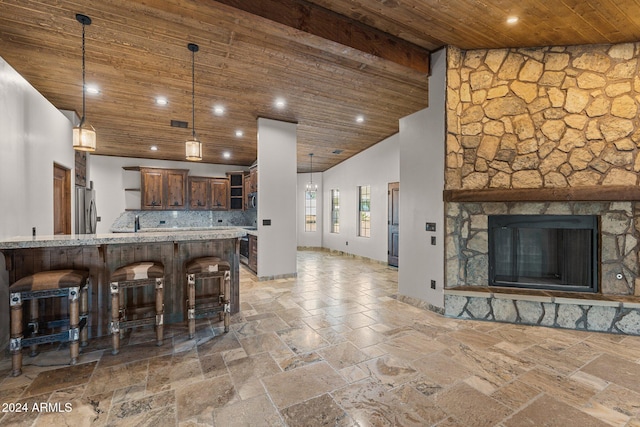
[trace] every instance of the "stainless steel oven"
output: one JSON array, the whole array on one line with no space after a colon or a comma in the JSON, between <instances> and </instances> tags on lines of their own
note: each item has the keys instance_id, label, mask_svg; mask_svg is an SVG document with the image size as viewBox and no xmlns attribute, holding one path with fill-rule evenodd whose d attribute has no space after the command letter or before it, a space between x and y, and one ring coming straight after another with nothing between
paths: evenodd
<instances>
[{"instance_id":1,"label":"stainless steel oven","mask_svg":"<svg viewBox=\"0 0 640 427\"><path fill-rule=\"evenodd\" d=\"M248 264L249 250L249 240L248 235L246 235L240 238L239 257L240 255L240 262L245 263L243 264Z\"/></svg>"}]
</instances>

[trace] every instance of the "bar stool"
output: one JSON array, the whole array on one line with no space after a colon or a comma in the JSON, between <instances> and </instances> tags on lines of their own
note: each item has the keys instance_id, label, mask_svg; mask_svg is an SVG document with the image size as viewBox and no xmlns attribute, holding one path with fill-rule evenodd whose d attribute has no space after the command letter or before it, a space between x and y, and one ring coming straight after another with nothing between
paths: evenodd
<instances>
[{"instance_id":1,"label":"bar stool","mask_svg":"<svg viewBox=\"0 0 640 427\"><path fill-rule=\"evenodd\" d=\"M163 341L164 306L163 301L164 266L157 262L137 262L116 269L111 275L110 281L111 301L111 315L112 319L110 329L112 336L112 354L118 354L120 346L120 339L126 329L149 325L155 325L156 337L158 346L162 345ZM155 304L143 306L127 306L125 295L128 288L135 288L154 285L155 291ZM128 321L127 310L140 314L155 311L155 316L138 318Z\"/></svg>"},{"instance_id":2,"label":"bar stool","mask_svg":"<svg viewBox=\"0 0 640 427\"><path fill-rule=\"evenodd\" d=\"M189 261L186 265L187 287L187 311L189 338L192 339L195 335L195 319L209 316L218 313L221 320L224 319L224 331L229 332L230 316L230 267L229 263L216 257L201 257ZM196 298L196 280L208 278L218 278L219 282L219 291L217 295L211 296L199 295L200 302Z\"/></svg>"},{"instance_id":3,"label":"bar stool","mask_svg":"<svg viewBox=\"0 0 640 427\"><path fill-rule=\"evenodd\" d=\"M83 346L87 344L88 332L86 328L88 311L87 294L87 286L89 282L89 271L66 269L45 271L24 277L9 287L11 316L10 321L11 336L10 341L10 351L12 355L12 376L19 376L22 372L22 348L27 346L31 348L30 356L36 356L38 344L58 342L70 342L70 365L76 364L79 353L79 341L82 341ZM65 296L69 299L68 317L41 323L39 319L39 300ZM23 301L30 300L29 319L26 330L23 326ZM40 326L45 326L41 329L60 328L67 328L62 331L45 335L38 335L41 330ZM30 336L23 338L26 331Z\"/></svg>"}]
</instances>

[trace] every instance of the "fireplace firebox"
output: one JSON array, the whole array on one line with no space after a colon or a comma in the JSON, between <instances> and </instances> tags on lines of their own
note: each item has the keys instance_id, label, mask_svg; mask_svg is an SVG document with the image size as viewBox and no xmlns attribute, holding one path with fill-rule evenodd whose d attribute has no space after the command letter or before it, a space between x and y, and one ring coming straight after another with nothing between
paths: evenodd
<instances>
[{"instance_id":1,"label":"fireplace firebox","mask_svg":"<svg viewBox=\"0 0 640 427\"><path fill-rule=\"evenodd\" d=\"M580 292L598 292L598 217L594 215L488 215L489 271L489 286L496 286L526 288Z\"/></svg>"}]
</instances>

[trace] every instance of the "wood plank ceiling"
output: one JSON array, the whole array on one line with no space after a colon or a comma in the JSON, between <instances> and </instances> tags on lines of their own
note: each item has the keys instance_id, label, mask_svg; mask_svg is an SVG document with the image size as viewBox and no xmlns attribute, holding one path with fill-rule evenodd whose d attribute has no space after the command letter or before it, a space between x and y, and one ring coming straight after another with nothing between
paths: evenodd
<instances>
[{"instance_id":1,"label":"wood plank ceiling","mask_svg":"<svg viewBox=\"0 0 640 427\"><path fill-rule=\"evenodd\" d=\"M253 0L249 2L238 0L0 0L0 55L58 108L81 112L81 26L75 19L76 12L88 15L94 22L86 28L87 83L100 87L99 95L87 95L87 118L98 131L98 154L176 160L184 160L184 142L192 130L170 126L171 119L191 123L191 56L186 43L197 43L201 49L196 55L196 131L204 146L204 163L249 165L256 159L257 117L298 122L298 172L309 171L309 153L314 153L314 171L323 171L397 132L398 119L428 106L427 75L424 70L428 52L450 44L466 49L636 41L640 39L640 2L636 0L518 0ZM505 24L511 14L521 18L517 26ZM287 101L284 109L275 108L274 102L279 96ZM225 113L217 117L212 111L215 105L224 105ZM168 106L155 105L155 97L166 96ZM228 160L221 157L224 150L232 154ZM236 129L244 131L243 137L235 137ZM363 124L355 121L359 114L365 118ZM159 151L148 150L154 144Z\"/></svg>"}]
</instances>

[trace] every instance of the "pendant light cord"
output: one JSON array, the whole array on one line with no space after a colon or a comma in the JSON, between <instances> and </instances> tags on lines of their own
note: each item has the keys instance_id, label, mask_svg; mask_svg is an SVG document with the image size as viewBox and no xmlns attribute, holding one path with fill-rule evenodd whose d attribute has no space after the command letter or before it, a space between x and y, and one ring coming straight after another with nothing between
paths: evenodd
<instances>
[{"instance_id":1,"label":"pendant light cord","mask_svg":"<svg viewBox=\"0 0 640 427\"><path fill-rule=\"evenodd\" d=\"M85 25L83 22L82 27L82 117L80 122L80 126L84 125L85 118L86 98L85 69Z\"/></svg>"},{"instance_id":2,"label":"pendant light cord","mask_svg":"<svg viewBox=\"0 0 640 427\"><path fill-rule=\"evenodd\" d=\"M195 122L195 49L193 49L192 52L192 136L194 140L196 139Z\"/></svg>"}]
</instances>

